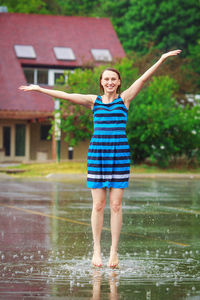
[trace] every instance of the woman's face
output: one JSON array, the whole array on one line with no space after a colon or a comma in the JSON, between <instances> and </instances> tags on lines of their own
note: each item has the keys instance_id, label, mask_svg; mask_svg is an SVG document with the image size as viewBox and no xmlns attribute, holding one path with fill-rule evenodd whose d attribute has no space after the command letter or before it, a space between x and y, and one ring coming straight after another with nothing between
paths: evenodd
<instances>
[{"instance_id":1,"label":"woman's face","mask_svg":"<svg viewBox=\"0 0 200 300\"><path fill-rule=\"evenodd\" d=\"M117 91L118 86L120 86L120 82L121 83L117 73L114 72L109 70L107 70L103 72L101 82L102 87L103 85L104 93L112 93Z\"/></svg>"}]
</instances>

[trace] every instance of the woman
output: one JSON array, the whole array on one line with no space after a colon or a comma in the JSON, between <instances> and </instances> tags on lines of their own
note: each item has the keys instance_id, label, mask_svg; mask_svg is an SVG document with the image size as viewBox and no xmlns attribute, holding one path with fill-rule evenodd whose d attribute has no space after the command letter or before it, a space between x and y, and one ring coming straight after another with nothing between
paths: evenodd
<instances>
[{"instance_id":1,"label":"woman","mask_svg":"<svg viewBox=\"0 0 200 300\"><path fill-rule=\"evenodd\" d=\"M100 243L106 197L106 188L110 189L111 228L112 241L108 266L114 269L119 264L117 252L118 244L122 223L122 209L121 205L124 188L128 186L130 163L130 157L129 148L125 132L126 123L128 110L130 103L138 93L145 83L154 73L158 68L168 57L178 55L182 50L174 50L162 55L160 59L127 89L120 94L121 80L119 72L111 68L104 70L100 77L100 87L103 91L103 96L75 94L70 94L60 91L42 88L37 85L22 86L18 89L25 91L36 91L58 98L64 99L76 104L81 104L93 110L94 124L94 133L90 143L88 154L88 168L87 187L91 188L93 202L93 206L91 218L94 245L92 263L95 266L102 266L101 250Z\"/></svg>"}]
</instances>

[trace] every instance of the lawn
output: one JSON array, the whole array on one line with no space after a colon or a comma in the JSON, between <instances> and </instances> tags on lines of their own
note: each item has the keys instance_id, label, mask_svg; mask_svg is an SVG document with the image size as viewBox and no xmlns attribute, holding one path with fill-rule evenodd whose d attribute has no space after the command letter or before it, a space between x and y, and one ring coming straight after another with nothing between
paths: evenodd
<instances>
[{"instance_id":1,"label":"lawn","mask_svg":"<svg viewBox=\"0 0 200 300\"><path fill-rule=\"evenodd\" d=\"M10 166L11 167L1 167L0 172L8 172L18 177L24 177L46 176L49 174L65 174L63 173L72 174L87 174L87 162L66 161L68 162L62 162L58 163L52 162L44 163L20 164L14 167ZM169 173L187 173L200 174L200 168L189 168L178 166L180 167L162 169L156 166L151 166L143 164L131 166L131 173L138 174L147 174L160 173L164 174Z\"/></svg>"}]
</instances>

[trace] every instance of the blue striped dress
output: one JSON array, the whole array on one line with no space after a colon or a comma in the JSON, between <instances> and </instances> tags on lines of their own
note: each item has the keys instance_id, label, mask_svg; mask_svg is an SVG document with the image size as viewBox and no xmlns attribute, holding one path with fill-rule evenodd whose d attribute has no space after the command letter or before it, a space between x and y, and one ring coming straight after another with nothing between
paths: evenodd
<instances>
[{"instance_id":1,"label":"blue striped dress","mask_svg":"<svg viewBox=\"0 0 200 300\"><path fill-rule=\"evenodd\" d=\"M108 104L103 103L101 96L98 96L94 103L93 112L94 132L89 145L87 167L88 171L87 180L87 188L102 188L107 187L120 188L124 188L128 187L129 174L130 170L130 151L126 134L126 126L128 111L120 95L114 100Z\"/></svg>"}]
</instances>

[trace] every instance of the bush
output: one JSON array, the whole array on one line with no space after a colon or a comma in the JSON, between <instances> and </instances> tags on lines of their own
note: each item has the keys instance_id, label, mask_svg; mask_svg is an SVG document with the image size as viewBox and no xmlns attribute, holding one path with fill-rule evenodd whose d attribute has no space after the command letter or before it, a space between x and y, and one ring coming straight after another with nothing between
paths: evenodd
<instances>
[{"instance_id":1,"label":"bush","mask_svg":"<svg viewBox=\"0 0 200 300\"><path fill-rule=\"evenodd\" d=\"M133 161L137 162L141 162L148 158L149 161L153 163L157 163L162 167L167 167L172 159L174 160L185 155L190 162L199 159L199 150L200 140L199 136L200 130L200 125L199 121L200 117L200 109L198 106L190 108L189 106L184 107L177 103L177 102L173 95L174 95L178 87L174 79L167 76L160 76L153 79L148 87L140 92L131 105L129 111L129 115L127 127L128 137Z\"/></svg>"}]
</instances>

